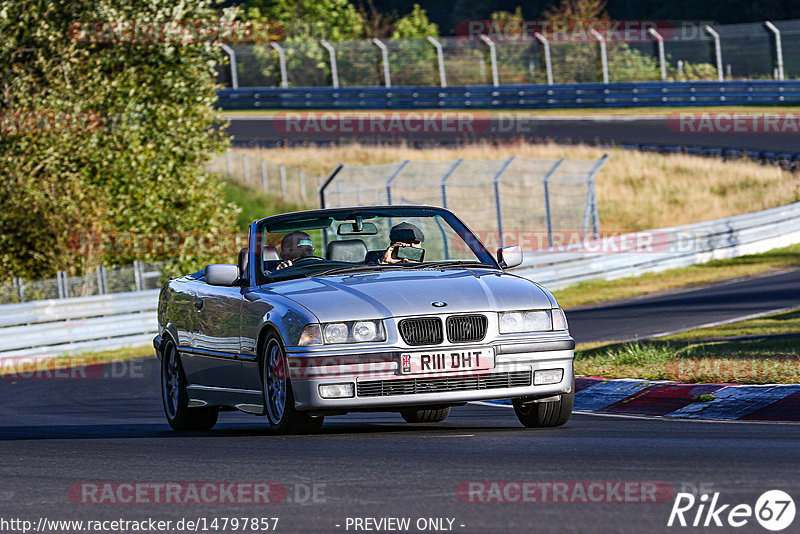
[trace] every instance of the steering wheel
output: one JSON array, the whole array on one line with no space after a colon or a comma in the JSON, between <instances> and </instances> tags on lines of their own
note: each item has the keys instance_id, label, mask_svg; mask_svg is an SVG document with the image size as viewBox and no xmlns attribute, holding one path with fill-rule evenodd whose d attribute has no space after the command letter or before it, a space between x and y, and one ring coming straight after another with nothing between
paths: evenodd
<instances>
[{"instance_id":1,"label":"steering wheel","mask_svg":"<svg viewBox=\"0 0 800 534\"><path fill-rule=\"evenodd\" d=\"M306 256L292 261L293 266L297 265L302 262L313 261L323 261L323 258L318 257L314 256Z\"/></svg>"}]
</instances>

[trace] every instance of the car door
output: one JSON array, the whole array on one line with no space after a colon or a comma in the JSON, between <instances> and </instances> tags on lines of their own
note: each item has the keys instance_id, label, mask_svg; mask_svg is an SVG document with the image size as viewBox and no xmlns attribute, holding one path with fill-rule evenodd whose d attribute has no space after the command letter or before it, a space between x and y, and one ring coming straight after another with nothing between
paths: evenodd
<instances>
[{"instance_id":1,"label":"car door","mask_svg":"<svg viewBox=\"0 0 800 534\"><path fill-rule=\"evenodd\" d=\"M241 364L238 359L241 345L240 340L240 316L242 301L242 291L240 287L228 287L212 286L204 282L198 284L194 304L194 324L193 349L190 356L183 360L184 370L189 384L211 387L228 388L239 388Z\"/></svg>"}]
</instances>

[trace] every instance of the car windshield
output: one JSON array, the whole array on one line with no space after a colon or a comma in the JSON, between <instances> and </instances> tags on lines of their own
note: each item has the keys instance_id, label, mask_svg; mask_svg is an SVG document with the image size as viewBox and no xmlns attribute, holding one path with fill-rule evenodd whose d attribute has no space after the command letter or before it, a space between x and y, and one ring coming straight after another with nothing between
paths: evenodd
<instances>
[{"instance_id":1,"label":"car windshield","mask_svg":"<svg viewBox=\"0 0 800 534\"><path fill-rule=\"evenodd\" d=\"M431 208L351 208L347 209L299 213L269 218L263 221L259 229L262 245L261 276L269 280L282 278L390 269L415 269L434 266L446 268L463 266L497 268L495 260L474 235L449 211Z\"/></svg>"}]
</instances>

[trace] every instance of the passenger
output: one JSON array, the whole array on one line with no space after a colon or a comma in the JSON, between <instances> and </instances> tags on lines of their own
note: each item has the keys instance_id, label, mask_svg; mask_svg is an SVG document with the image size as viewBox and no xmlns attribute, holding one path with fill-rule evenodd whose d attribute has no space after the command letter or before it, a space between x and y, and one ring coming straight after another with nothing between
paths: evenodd
<instances>
[{"instance_id":1,"label":"passenger","mask_svg":"<svg viewBox=\"0 0 800 534\"><path fill-rule=\"evenodd\" d=\"M300 231L295 231L288 234L282 239L281 244L280 256L282 261L275 269L281 269L292 266L294 262L302 258L313 256L314 250L312 239L307 233Z\"/></svg>"},{"instance_id":2,"label":"passenger","mask_svg":"<svg viewBox=\"0 0 800 534\"><path fill-rule=\"evenodd\" d=\"M381 260L381 264L408 263L417 263L410 259L397 257L397 252L399 248L406 247L422 248L421 244L424 240L424 233L416 226L406 222L402 222L392 227L389 234L390 244Z\"/></svg>"}]
</instances>

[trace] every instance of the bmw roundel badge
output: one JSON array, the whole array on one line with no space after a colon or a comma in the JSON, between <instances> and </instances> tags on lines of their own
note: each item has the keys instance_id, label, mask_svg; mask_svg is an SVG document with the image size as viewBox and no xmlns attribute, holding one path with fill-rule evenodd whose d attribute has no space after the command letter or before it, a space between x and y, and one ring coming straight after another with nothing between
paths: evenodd
<instances>
[{"instance_id":1,"label":"bmw roundel badge","mask_svg":"<svg viewBox=\"0 0 800 534\"><path fill-rule=\"evenodd\" d=\"M432 306L439 308L441 308L447 306L447 303L442 301L436 301L432 303Z\"/></svg>"}]
</instances>

